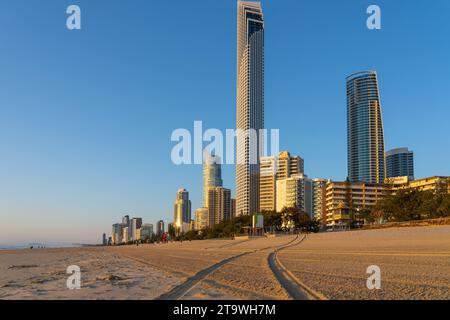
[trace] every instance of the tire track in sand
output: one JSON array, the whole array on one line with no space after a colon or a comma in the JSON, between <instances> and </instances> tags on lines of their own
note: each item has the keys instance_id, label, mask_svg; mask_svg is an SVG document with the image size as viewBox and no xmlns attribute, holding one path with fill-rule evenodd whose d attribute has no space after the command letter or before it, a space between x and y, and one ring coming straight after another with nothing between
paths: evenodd
<instances>
[{"instance_id":1,"label":"tire track in sand","mask_svg":"<svg viewBox=\"0 0 450 320\"><path fill-rule=\"evenodd\" d=\"M286 291L293 300L327 300L327 297L320 293L312 289L307 286L291 272L286 268L278 258L278 253L283 250L287 248L296 246L302 243L307 237L305 234L304 236L298 243L294 243L288 244L277 249L270 253L267 259L268 264L274 275L277 280L280 284Z\"/></svg>"}]
</instances>

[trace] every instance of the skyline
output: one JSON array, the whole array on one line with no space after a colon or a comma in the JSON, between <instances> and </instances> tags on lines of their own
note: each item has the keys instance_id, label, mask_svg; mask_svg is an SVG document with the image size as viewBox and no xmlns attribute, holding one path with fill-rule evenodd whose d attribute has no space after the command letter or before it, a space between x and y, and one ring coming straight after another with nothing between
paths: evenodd
<instances>
[{"instance_id":1,"label":"skyline","mask_svg":"<svg viewBox=\"0 0 450 320\"><path fill-rule=\"evenodd\" d=\"M27 19L31 14L22 1L14 5L24 21L12 31L14 12L1 21L10 23L0 31L2 39L13 31L16 36L15 42L7 42L11 51L0 53L4 74L0 75L0 83L6 90L0 99L1 129L6 155L0 162L5 178L1 186L0 214L6 223L0 226L0 244L8 244L8 232L13 231L12 238L24 238L19 229L24 220L29 221L22 229L26 236L34 232L36 238L27 238L26 242L38 241L51 230L51 241L80 242L99 241L100 236L112 222L126 214L142 217L144 221L171 220L174 196L179 188L187 188L193 201L192 210L201 207L202 189L202 166L173 166L170 162L170 132L177 128L192 128L194 120L202 120L211 128L232 128L235 120L235 74L233 70L236 28L235 3L220 2L208 5L223 13L223 29L215 28L223 37L208 37L207 54L198 49L181 47L187 42L170 27L168 32L178 40L166 58L152 52L156 43L147 44L140 35L150 34L158 45L167 34L158 25L157 13L171 8L165 4L141 4L149 11L113 3L111 11L125 10L135 17L121 22L108 39L109 26L92 19L93 15L101 16L101 5L80 1L80 5L88 17L79 34L69 33L61 27L59 9L46 2L38 10L40 15L49 18L47 24L40 22L42 39L32 41ZM375 69L379 76L385 134L386 150L405 146L415 152L416 178L435 175L449 175L448 158L450 154L447 141L439 141L448 116L448 98L443 94L449 83L449 44L440 42L438 37L448 35L449 23L431 13L448 11L449 3L439 2L432 8L423 7L423 2L411 7L406 18L401 5L378 1L383 10L383 28L379 32L365 29L365 5L333 4L328 2L293 4L289 8L301 8L298 27L289 18L294 14L283 10L283 5L263 1L266 24L266 116L267 128L280 128L281 150L287 150L305 159L305 172L312 178L346 179L346 119L345 78L354 72ZM211 32L198 27L206 20L189 21L183 27L191 32L192 48ZM235 191L233 166L223 166L224 185ZM403 25L418 14L428 19L426 31L415 25ZM199 3L180 4L195 20L200 18ZM355 49L370 42L372 51L361 57L342 47ZM69 88L63 88L58 81L67 78L69 72L72 76ZM147 56L163 59L163 68L159 69ZM361 41L352 47L344 30ZM178 100L170 96L172 86L184 97ZM155 21L150 28L143 24L149 15ZM191 84L186 83L195 73L196 67L201 71ZM326 47L337 49L338 59L330 54ZM52 36L62 42L62 48L53 44ZM327 128L336 129L339 134L327 135ZM93 75L89 67L94 65L99 72ZM406 39L395 39L400 30ZM165 66L171 71L161 78ZM154 79L148 71L157 70ZM123 79L131 80L131 84L125 86ZM397 21L388 10L395 10ZM427 38L432 29L436 37ZM23 96L17 88L28 90ZM306 28L308 21L316 30ZM315 22L320 16L323 26ZM130 40L125 36L136 33ZM292 30L284 35L284 28ZM89 230L81 230L87 223Z\"/></svg>"}]
</instances>

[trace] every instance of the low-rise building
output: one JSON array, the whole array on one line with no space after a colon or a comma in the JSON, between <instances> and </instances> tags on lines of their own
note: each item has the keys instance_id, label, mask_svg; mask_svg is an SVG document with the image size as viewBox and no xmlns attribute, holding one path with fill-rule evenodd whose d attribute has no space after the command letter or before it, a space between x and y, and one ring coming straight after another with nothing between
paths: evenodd
<instances>
[{"instance_id":1,"label":"low-rise building","mask_svg":"<svg viewBox=\"0 0 450 320\"><path fill-rule=\"evenodd\" d=\"M335 218L335 213L336 209L348 208L349 215L357 214L359 211L372 208L382 199L388 194L388 187L384 184L379 184L360 182L351 182L347 181L343 182L329 181L326 186L326 221L327 227L333 227L339 222Z\"/></svg>"}]
</instances>

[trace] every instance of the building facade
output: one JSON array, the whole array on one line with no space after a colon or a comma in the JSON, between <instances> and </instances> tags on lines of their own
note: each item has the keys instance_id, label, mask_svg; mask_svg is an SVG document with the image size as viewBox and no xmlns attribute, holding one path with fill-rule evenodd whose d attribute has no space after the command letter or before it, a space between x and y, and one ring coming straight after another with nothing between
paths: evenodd
<instances>
[{"instance_id":1,"label":"building facade","mask_svg":"<svg viewBox=\"0 0 450 320\"><path fill-rule=\"evenodd\" d=\"M348 147L348 177L351 182L384 183L385 175L385 158L384 135L381 106L377 73L374 71L363 71L347 77L347 105Z\"/></svg>"},{"instance_id":2,"label":"building facade","mask_svg":"<svg viewBox=\"0 0 450 320\"><path fill-rule=\"evenodd\" d=\"M326 186L326 221L328 227L332 227L338 224L341 220L348 220L347 217L341 217L335 216L336 209L348 211L356 217L359 211L372 208L389 193L386 184L376 184L361 182L353 182L347 181L343 182L329 181Z\"/></svg>"},{"instance_id":3,"label":"building facade","mask_svg":"<svg viewBox=\"0 0 450 320\"><path fill-rule=\"evenodd\" d=\"M135 241L140 240L140 230L142 226L142 218L132 218L130 222L130 226L129 230L131 241Z\"/></svg>"},{"instance_id":4,"label":"building facade","mask_svg":"<svg viewBox=\"0 0 450 320\"><path fill-rule=\"evenodd\" d=\"M208 199L209 199L208 208L208 222L209 228L224 221L229 221L231 218L231 190L221 187L210 187Z\"/></svg>"},{"instance_id":5,"label":"building facade","mask_svg":"<svg viewBox=\"0 0 450 320\"><path fill-rule=\"evenodd\" d=\"M205 208L200 208L195 211L195 229L197 230L201 230L206 228L209 227L209 217L208 208L204 207Z\"/></svg>"},{"instance_id":6,"label":"building facade","mask_svg":"<svg viewBox=\"0 0 450 320\"><path fill-rule=\"evenodd\" d=\"M408 177L409 180L414 180L414 155L413 151L408 150L408 148L396 148L386 152L386 164L387 178L403 177L404 176Z\"/></svg>"},{"instance_id":7,"label":"building facade","mask_svg":"<svg viewBox=\"0 0 450 320\"><path fill-rule=\"evenodd\" d=\"M276 211L281 212L285 208L296 208L306 213L307 208L311 206L311 205L306 198L308 180L306 176L301 174L297 175L293 175L289 178L277 180L276 185Z\"/></svg>"},{"instance_id":8,"label":"building facade","mask_svg":"<svg viewBox=\"0 0 450 320\"><path fill-rule=\"evenodd\" d=\"M260 130L264 128L264 18L260 2L238 1L237 56L237 106L236 110L237 118L236 128L237 132L236 183L236 215L248 215L259 211L259 159L263 150L262 146L263 142L259 135Z\"/></svg>"},{"instance_id":9,"label":"building facade","mask_svg":"<svg viewBox=\"0 0 450 320\"><path fill-rule=\"evenodd\" d=\"M268 157L261 157L260 160L260 211L272 211L276 210L276 190L277 168L277 157L273 156Z\"/></svg>"},{"instance_id":10,"label":"building facade","mask_svg":"<svg viewBox=\"0 0 450 320\"><path fill-rule=\"evenodd\" d=\"M221 161L220 157L213 155L206 151L204 152L203 167L203 207L207 207L208 201L208 191L209 187L223 187L223 182L221 174Z\"/></svg>"},{"instance_id":11,"label":"building facade","mask_svg":"<svg viewBox=\"0 0 450 320\"><path fill-rule=\"evenodd\" d=\"M316 178L318 179L312 179L312 191L313 195L312 206L313 216L315 220L319 221L322 225L326 225L326 189L327 179L322 179Z\"/></svg>"},{"instance_id":12,"label":"building facade","mask_svg":"<svg viewBox=\"0 0 450 320\"><path fill-rule=\"evenodd\" d=\"M151 239L154 233L154 231L153 224L150 224L146 223L148 224L143 224L141 228L141 240L144 240Z\"/></svg>"},{"instance_id":13,"label":"building facade","mask_svg":"<svg viewBox=\"0 0 450 320\"><path fill-rule=\"evenodd\" d=\"M163 220L159 220L156 225L156 234L158 237L162 236L165 231L165 227L164 222Z\"/></svg>"},{"instance_id":14,"label":"building facade","mask_svg":"<svg viewBox=\"0 0 450 320\"><path fill-rule=\"evenodd\" d=\"M281 151L277 156L261 157L260 162L260 210L271 211L277 210L277 181L286 179L292 177L290 176L304 175L304 160L298 156L291 156L289 152L285 151ZM309 196L312 195L308 193Z\"/></svg>"},{"instance_id":15,"label":"building facade","mask_svg":"<svg viewBox=\"0 0 450 320\"><path fill-rule=\"evenodd\" d=\"M174 218L173 222L176 228L181 228L183 225L183 223L190 223L191 219L191 202L189 199L189 192L185 189L180 189L177 193L176 199L174 205Z\"/></svg>"}]
</instances>

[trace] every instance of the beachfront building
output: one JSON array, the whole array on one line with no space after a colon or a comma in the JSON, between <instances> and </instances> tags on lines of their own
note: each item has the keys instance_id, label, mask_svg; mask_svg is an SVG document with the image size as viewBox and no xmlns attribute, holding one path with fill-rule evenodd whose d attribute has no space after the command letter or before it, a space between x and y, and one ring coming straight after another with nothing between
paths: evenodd
<instances>
[{"instance_id":1,"label":"beachfront building","mask_svg":"<svg viewBox=\"0 0 450 320\"><path fill-rule=\"evenodd\" d=\"M207 207L208 203L208 197L209 193L208 191L210 187L223 187L223 181L221 175L221 161L220 157L213 155L206 151L204 152L203 167L203 207Z\"/></svg>"},{"instance_id":2,"label":"beachfront building","mask_svg":"<svg viewBox=\"0 0 450 320\"><path fill-rule=\"evenodd\" d=\"M341 182L331 181L326 184L326 221L327 227L334 227L344 220L341 216L336 216L336 209L348 209L348 212L357 218L357 215L361 210L373 208L377 203L379 201L385 197L388 192L388 187L384 184L377 184L361 182L355 182L353 183L349 181Z\"/></svg>"},{"instance_id":3,"label":"beachfront building","mask_svg":"<svg viewBox=\"0 0 450 320\"><path fill-rule=\"evenodd\" d=\"M395 193L395 191L403 189L413 189L421 191L446 192L450 194L450 177L446 176L436 176L415 180L411 180L406 176L403 177L387 178L386 183L391 191Z\"/></svg>"},{"instance_id":4,"label":"beachfront building","mask_svg":"<svg viewBox=\"0 0 450 320\"><path fill-rule=\"evenodd\" d=\"M139 239L146 241L144 240L150 239L153 235L154 233L153 228L153 224L150 224L146 223L148 224L143 224L141 228L141 238Z\"/></svg>"},{"instance_id":5,"label":"beachfront building","mask_svg":"<svg viewBox=\"0 0 450 320\"><path fill-rule=\"evenodd\" d=\"M119 223L117 223L112 225L112 235L111 233L112 244L116 245L122 243L123 233L123 224Z\"/></svg>"},{"instance_id":6,"label":"beachfront building","mask_svg":"<svg viewBox=\"0 0 450 320\"><path fill-rule=\"evenodd\" d=\"M288 178L277 180L276 185L276 211L281 212L285 208L296 208L306 213L306 209L311 206L305 196L307 193L306 188L308 188L308 178L302 174L294 175Z\"/></svg>"},{"instance_id":7,"label":"beachfront building","mask_svg":"<svg viewBox=\"0 0 450 320\"><path fill-rule=\"evenodd\" d=\"M326 185L329 180L317 178L312 180L312 210L314 219L320 222L321 225L326 225Z\"/></svg>"},{"instance_id":8,"label":"beachfront building","mask_svg":"<svg viewBox=\"0 0 450 320\"><path fill-rule=\"evenodd\" d=\"M268 157L261 157L260 160L260 211L272 211L276 210L276 189L277 167L277 157L273 156Z\"/></svg>"},{"instance_id":9,"label":"beachfront building","mask_svg":"<svg viewBox=\"0 0 450 320\"><path fill-rule=\"evenodd\" d=\"M195 230L201 230L207 228L209 225L209 219L208 208L200 208L195 211Z\"/></svg>"},{"instance_id":10,"label":"beachfront building","mask_svg":"<svg viewBox=\"0 0 450 320\"><path fill-rule=\"evenodd\" d=\"M140 230L142 226L142 218L134 218L130 220L129 234L130 238L131 241L135 241L140 240Z\"/></svg>"},{"instance_id":11,"label":"beachfront building","mask_svg":"<svg viewBox=\"0 0 450 320\"><path fill-rule=\"evenodd\" d=\"M353 74L347 78L347 109L348 163L348 177L351 182L384 183L385 175L385 158L384 137L381 106L377 73L374 71L365 71Z\"/></svg>"},{"instance_id":12,"label":"beachfront building","mask_svg":"<svg viewBox=\"0 0 450 320\"><path fill-rule=\"evenodd\" d=\"M264 18L260 2L246 1L238 1L237 55L237 74L236 129L242 133L237 135L236 191L236 216L253 214L259 211L259 157L263 155L263 148L259 133L264 127Z\"/></svg>"},{"instance_id":13,"label":"beachfront building","mask_svg":"<svg viewBox=\"0 0 450 320\"><path fill-rule=\"evenodd\" d=\"M130 237L130 231L129 233L130 227L125 227L124 226L123 231L122 243L126 243L125 244L129 242L131 238Z\"/></svg>"},{"instance_id":14,"label":"beachfront building","mask_svg":"<svg viewBox=\"0 0 450 320\"><path fill-rule=\"evenodd\" d=\"M189 199L189 192L185 189L179 189L177 193L176 199L174 205L174 217L173 221L175 228L181 229L183 227L183 223L190 223L191 219L191 202Z\"/></svg>"},{"instance_id":15,"label":"beachfront building","mask_svg":"<svg viewBox=\"0 0 450 320\"><path fill-rule=\"evenodd\" d=\"M408 177L409 180L414 180L414 153L406 148L396 148L386 152L386 166L387 178L402 177Z\"/></svg>"},{"instance_id":16,"label":"beachfront building","mask_svg":"<svg viewBox=\"0 0 450 320\"><path fill-rule=\"evenodd\" d=\"M156 225L156 234L158 237L162 236L162 235L165 231L165 227L164 222L163 220L159 220Z\"/></svg>"},{"instance_id":17,"label":"beachfront building","mask_svg":"<svg viewBox=\"0 0 450 320\"><path fill-rule=\"evenodd\" d=\"M208 226L211 227L224 221L229 221L231 218L231 190L221 187L209 187L208 204Z\"/></svg>"},{"instance_id":18,"label":"beachfront building","mask_svg":"<svg viewBox=\"0 0 450 320\"><path fill-rule=\"evenodd\" d=\"M277 156L261 157L260 162L260 210L271 211L277 210L277 181L286 179L298 175L304 175L304 160L298 156L291 156L289 152L285 151L281 151ZM304 191L306 191L308 196L310 196L309 189ZM308 208L310 213L313 208Z\"/></svg>"}]
</instances>

